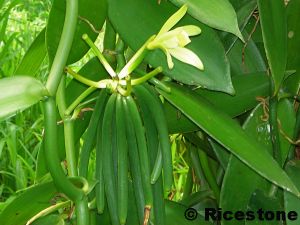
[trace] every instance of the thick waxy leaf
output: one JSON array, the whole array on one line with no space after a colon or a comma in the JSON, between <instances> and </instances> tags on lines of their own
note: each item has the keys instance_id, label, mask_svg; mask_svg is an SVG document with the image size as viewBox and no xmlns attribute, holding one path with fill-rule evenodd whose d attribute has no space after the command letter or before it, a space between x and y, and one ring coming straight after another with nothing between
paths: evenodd
<instances>
[{"instance_id":1,"label":"thick waxy leaf","mask_svg":"<svg viewBox=\"0 0 300 225\"><path fill-rule=\"evenodd\" d=\"M258 0L258 4L260 19L260 24L261 24L265 50L269 65L271 70L271 74L274 81L275 87L274 94L278 92L281 85L283 79L286 66L287 58L287 35L286 10L284 5L284 1L264 0Z\"/></svg>"},{"instance_id":2,"label":"thick waxy leaf","mask_svg":"<svg viewBox=\"0 0 300 225\"><path fill-rule=\"evenodd\" d=\"M55 195L56 190L52 182L51 183L47 183L35 186L25 190L22 194L17 197L10 203L5 208L0 215L0 224L11 225L24 225L31 218L39 212L47 207L51 206L51 200Z\"/></svg>"},{"instance_id":3,"label":"thick waxy leaf","mask_svg":"<svg viewBox=\"0 0 300 225\"><path fill-rule=\"evenodd\" d=\"M79 17L78 18L77 26L70 54L68 59L67 64L71 64L79 60L90 49L87 45L82 39L82 35L86 33L93 40L95 40L98 34L94 30L100 31L105 20L107 8L106 0L79 0L78 13ZM66 1L54 0L52 4L51 12L50 13L46 33L46 41L49 59L52 64L60 39L64 22L66 7Z\"/></svg>"},{"instance_id":4,"label":"thick waxy leaf","mask_svg":"<svg viewBox=\"0 0 300 225\"><path fill-rule=\"evenodd\" d=\"M280 199L276 197L272 197L268 196L267 195L266 193L261 191L262 190L256 190L251 197L250 202L249 200L248 210L251 211L257 212L259 210L263 210L263 214L260 220L256 215L256 220L246 220L245 225L283 225L283 222L276 219L276 216L273 220L268 220L267 217L270 218L270 215L266 216L265 212L268 211L272 211L274 212L279 211L283 211Z\"/></svg>"},{"instance_id":5,"label":"thick waxy leaf","mask_svg":"<svg viewBox=\"0 0 300 225\"><path fill-rule=\"evenodd\" d=\"M236 11L238 23L240 30L243 31L253 12L257 6L256 0L230 0L230 2ZM226 52L227 53L228 53L233 45L237 40L237 36L234 35L226 32L220 32L219 34L224 45ZM248 40L247 39L247 36L243 33L244 39Z\"/></svg>"},{"instance_id":6,"label":"thick waxy leaf","mask_svg":"<svg viewBox=\"0 0 300 225\"><path fill-rule=\"evenodd\" d=\"M287 212L291 211L295 211L298 213L298 217L297 220L292 221L290 220L287 221L287 225L295 225L299 224L300 220L299 214L300 210L300 198L298 198L295 196L287 192L284 192L284 201L285 209ZM287 173L294 182L299 189L300 187L300 182L299 178L300 168L300 161L298 160L296 161L291 161L287 163L286 167L286 171Z\"/></svg>"},{"instance_id":7,"label":"thick waxy leaf","mask_svg":"<svg viewBox=\"0 0 300 225\"><path fill-rule=\"evenodd\" d=\"M231 68L231 72L232 76L242 74L249 73L253 73L261 71L265 71L267 70L264 59L263 58L261 54L253 40L250 39L247 43L247 45L245 49L244 48L244 43L243 43L239 40L237 40L227 55L230 62ZM246 33L245 31L242 33Z\"/></svg>"},{"instance_id":8,"label":"thick waxy leaf","mask_svg":"<svg viewBox=\"0 0 300 225\"><path fill-rule=\"evenodd\" d=\"M147 59L148 63L155 67L162 66L164 74L174 79L186 84L201 86L208 89L233 93L233 89L230 77L229 65L222 45L214 30L199 22L188 15L187 15L175 26L191 25L195 25L200 27L202 31L200 35L191 37L191 43L187 45L187 48L195 52L200 58L204 65L204 72L192 66L173 59L174 67L171 71L168 67L165 54L161 50L149 51ZM164 23L178 9L170 3L163 0L159 6L156 0L109 0L109 14L110 20L117 31L125 42L134 50L138 50L150 36L157 34ZM130 32L128 32L128 26L130 23Z\"/></svg>"},{"instance_id":9,"label":"thick waxy leaf","mask_svg":"<svg viewBox=\"0 0 300 225\"><path fill-rule=\"evenodd\" d=\"M284 171L280 167L273 158L270 157L270 154L265 151L263 146L257 142L254 138L246 134L238 124L237 122L233 120L227 115L217 109L203 98L201 101L197 101L192 92L187 90L176 84L169 83L167 84L171 89L171 93L168 93L158 90L166 99L179 109L190 119L213 138L225 147L246 164L262 176L274 183L298 196L300 196L299 192L293 183Z\"/></svg>"},{"instance_id":10,"label":"thick waxy leaf","mask_svg":"<svg viewBox=\"0 0 300 225\"><path fill-rule=\"evenodd\" d=\"M228 0L219 1L217 0L171 0L172 3L178 6L182 6L185 3L188 7L188 13L195 18L203 23L207 24L207 25L217 29L229 32L234 34L243 40L242 34L240 32L238 25L237 16L235 11L233 7Z\"/></svg>"},{"instance_id":11,"label":"thick waxy leaf","mask_svg":"<svg viewBox=\"0 0 300 225\"><path fill-rule=\"evenodd\" d=\"M0 114L0 120L1 120L11 115L20 110L22 110L38 102L44 97L48 95L47 91L43 84L38 80L31 77L23 76L18 76L14 77L5 78L0 80L0 109L1 107Z\"/></svg>"},{"instance_id":12,"label":"thick waxy leaf","mask_svg":"<svg viewBox=\"0 0 300 225\"><path fill-rule=\"evenodd\" d=\"M221 194L220 205L224 210L231 210L235 211L239 210L246 211L249 200L254 191L258 188L267 192L270 187L270 183L262 177L248 167L236 157L232 155L229 161L223 181L222 186ZM264 115L261 105L254 110L248 118L243 127L249 135L254 135L257 141L259 141L264 147L262 150L270 153L272 148L270 141L270 137L268 131L268 123L261 120L261 116ZM244 224L244 221L236 221L238 220L226 221L225 220L221 223L224 225L235 225ZM242 190L244 191L237 191Z\"/></svg>"},{"instance_id":13,"label":"thick waxy leaf","mask_svg":"<svg viewBox=\"0 0 300 225\"><path fill-rule=\"evenodd\" d=\"M53 214L54 215L49 215L41 218L33 222L32 225L65 225L65 223L61 216Z\"/></svg>"},{"instance_id":14,"label":"thick waxy leaf","mask_svg":"<svg viewBox=\"0 0 300 225\"><path fill-rule=\"evenodd\" d=\"M18 67L14 73L15 75L19 75L26 74L32 76L34 76L37 72L45 58L47 53L45 42L45 29L43 29L33 42L23 58L21 62Z\"/></svg>"},{"instance_id":15,"label":"thick waxy leaf","mask_svg":"<svg viewBox=\"0 0 300 225\"><path fill-rule=\"evenodd\" d=\"M259 103L256 99L257 96L268 96L269 84L268 77L263 73L256 73L254 74L248 74L245 76L235 76L232 81L236 91L236 94L233 96L220 92L211 91L203 89L198 89L193 92L197 101L201 101L202 97L212 103L213 105L229 115L231 117L235 117L242 114L247 111L255 107ZM170 133L183 133L198 130L199 128L177 109L166 101L164 104L165 111L167 116L167 120ZM200 97L199 99L197 98L198 94Z\"/></svg>"},{"instance_id":16,"label":"thick waxy leaf","mask_svg":"<svg viewBox=\"0 0 300 225\"><path fill-rule=\"evenodd\" d=\"M290 0L288 5L287 8L287 18L288 46L288 50L287 69L292 70L296 70L296 73L288 77L286 81L283 86L284 90L294 95L296 95L298 92L300 84L300 53L299 55L300 49L300 28L299 24L300 18L300 0Z\"/></svg>"}]
</instances>

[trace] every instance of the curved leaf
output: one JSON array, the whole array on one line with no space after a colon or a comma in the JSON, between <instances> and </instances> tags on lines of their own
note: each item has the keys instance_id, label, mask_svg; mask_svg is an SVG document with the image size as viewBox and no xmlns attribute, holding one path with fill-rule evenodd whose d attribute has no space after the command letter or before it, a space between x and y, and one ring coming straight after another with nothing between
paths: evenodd
<instances>
[{"instance_id":1,"label":"curved leaf","mask_svg":"<svg viewBox=\"0 0 300 225\"><path fill-rule=\"evenodd\" d=\"M176 80L186 84L201 86L208 89L221 91L233 94L234 92L231 82L228 60L225 55L225 51L219 39L214 30L199 22L186 14L181 21L176 26L191 25L195 25L200 27L202 31L200 35L191 38L192 42L186 47L195 52L203 62L205 69L202 71L190 65L186 64L174 59L175 67L171 70L167 67L166 57L162 51L158 49L154 51L149 51L146 61L154 67L162 66L164 74ZM111 22L124 41L135 51L139 49L150 36L157 33L165 22L177 9L170 3L164 0L159 6L156 0L109 0L109 17ZM127 30L130 24L130 31Z\"/></svg>"},{"instance_id":2,"label":"curved leaf","mask_svg":"<svg viewBox=\"0 0 300 225\"><path fill-rule=\"evenodd\" d=\"M4 78L0 80L0 109L1 107L0 114L0 120L12 115L16 112L24 109L38 102L44 97L48 95L48 92L45 87L41 82L34 78L25 76L18 76L14 77Z\"/></svg>"},{"instance_id":3,"label":"curved leaf","mask_svg":"<svg viewBox=\"0 0 300 225\"><path fill-rule=\"evenodd\" d=\"M190 119L213 138L230 151L247 165L258 173L272 182L300 197L299 191L284 171L280 167L274 159L265 151L263 146L257 142L254 138L246 134L242 129L237 122L232 120L229 116L221 112L203 98L200 102L192 93L192 91L189 91L176 84L169 83L167 84L171 89L171 93L168 93L158 90L166 99L179 109Z\"/></svg>"},{"instance_id":4,"label":"curved leaf","mask_svg":"<svg viewBox=\"0 0 300 225\"><path fill-rule=\"evenodd\" d=\"M296 96L300 87L300 63L299 65L300 57L299 53L300 51L300 28L299 24L300 18L300 0L290 0L287 7L287 17L288 47L287 69L292 70L296 69L296 73L292 75L287 78L285 84L284 82L283 88L288 92Z\"/></svg>"},{"instance_id":5,"label":"curved leaf","mask_svg":"<svg viewBox=\"0 0 300 225\"><path fill-rule=\"evenodd\" d=\"M300 168L300 162L299 160L295 160L293 161L289 161L286 166L286 171L287 173L295 183L298 188L300 188L300 182L299 178ZM287 212L292 211L300 212L300 198L298 198L295 196L287 192L284 192L284 202L285 208ZM299 215L298 217L295 221L287 220L287 225L294 225L299 224L300 220Z\"/></svg>"},{"instance_id":6,"label":"curved leaf","mask_svg":"<svg viewBox=\"0 0 300 225\"><path fill-rule=\"evenodd\" d=\"M44 60L46 56L47 52L45 44L45 29L43 29L36 38L31 45L14 73L14 75L19 75L26 74L32 76L34 76L37 72Z\"/></svg>"},{"instance_id":7,"label":"curved leaf","mask_svg":"<svg viewBox=\"0 0 300 225\"><path fill-rule=\"evenodd\" d=\"M256 99L257 96L268 96L269 84L268 78L265 73L255 73L253 74L248 74L244 76L233 76L232 81L236 91L236 94L233 96L220 92L211 91L203 89L198 89L193 92L193 94L198 100L196 101L201 101L202 97L209 101L215 106L227 114L231 117L235 117L242 114L251 109L255 107L259 103ZM182 133L194 131L199 129L196 125L177 109L169 103L165 101L164 106L170 134L171 133ZM197 98L198 94L201 98Z\"/></svg>"},{"instance_id":8,"label":"curved leaf","mask_svg":"<svg viewBox=\"0 0 300 225\"><path fill-rule=\"evenodd\" d=\"M56 189L53 184L53 182L47 183L38 185L27 189L21 194L9 203L0 214L0 224L11 225L25 225L28 220L42 210L50 206L51 206L51 200L55 195Z\"/></svg>"},{"instance_id":9,"label":"curved leaf","mask_svg":"<svg viewBox=\"0 0 300 225\"><path fill-rule=\"evenodd\" d=\"M221 0L223 1L215 0L171 0L171 2L177 6L180 6L184 4L188 5L188 13L195 18L203 23L207 24L208 26L231 33L235 34L237 36L243 41L243 37L239 29L238 24L236 12L228 0Z\"/></svg>"},{"instance_id":10,"label":"curved leaf","mask_svg":"<svg viewBox=\"0 0 300 225\"><path fill-rule=\"evenodd\" d=\"M76 31L74 37L73 43L67 63L67 64L71 64L77 61L84 56L84 55L89 49L88 45L82 40L82 34L87 33L92 40L95 40L98 35L91 27L91 24L97 31L101 30L103 24L105 20L106 16L107 7L106 0L79 0L78 12L79 16ZM52 63L59 43L64 22L66 7L66 0L53 0L52 6L50 14L46 31L46 41L49 59L50 63Z\"/></svg>"},{"instance_id":11,"label":"curved leaf","mask_svg":"<svg viewBox=\"0 0 300 225\"><path fill-rule=\"evenodd\" d=\"M270 68L275 87L274 94L278 92L281 85L283 79L287 61L287 31L286 14L285 10L284 1L264 0L258 0L258 6L260 18L260 23L262 28L262 32L266 54Z\"/></svg>"}]
</instances>

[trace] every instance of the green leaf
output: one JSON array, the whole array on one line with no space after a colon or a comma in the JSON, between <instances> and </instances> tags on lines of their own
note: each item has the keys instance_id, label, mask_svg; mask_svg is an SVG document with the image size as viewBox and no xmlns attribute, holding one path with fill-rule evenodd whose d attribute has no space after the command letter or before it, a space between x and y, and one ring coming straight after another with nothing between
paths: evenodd
<instances>
[{"instance_id":1,"label":"green leaf","mask_svg":"<svg viewBox=\"0 0 300 225\"><path fill-rule=\"evenodd\" d=\"M260 19L260 24L261 24L265 50L275 87L274 94L278 92L284 77L285 70L287 61L287 29L286 10L284 5L284 1L264 0L258 0L258 4Z\"/></svg>"},{"instance_id":2,"label":"green leaf","mask_svg":"<svg viewBox=\"0 0 300 225\"><path fill-rule=\"evenodd\" d=\"M79 0L78 12L79 16L76 30L70 54L68 59L67 64L71 64L81 59L84 55L89 49L88 45L81 38L84 33L88 34L91 39L95 40L98 35L99 34L95 33L89 24L90 24L98 31L100 31L105 20L106 16L107 7L106 0L99 0L95 1L91 0ZM51 12L50 13L46 33L46 41L49 59L50 63L52 63L59 43L64 22L66 7L66 1L54 0L52 4Z\"/></svg>"},{"instance_id":3,"label":"green leaf","mask_svg":"<svg viewBox=\"0 0 300 225\"><path fill-rule=\"evenodd\" d=\"M202 71L190 65L186 64L174 59L174 67L171 71L167 65L166 57L160 49L153 51L149 51L146 61L154 67L162 66L164 74L176 80L186 84L201 86L208 89L226 92L232 94L234 91L231 82L229 66L224 49L219 39L214 30L199 22L186 14L181 21L176 26L191 25L195 25L200 27L202 31L200 35L191 37L192 42L186 46L197 54L204 64L205 69ZM156 0L109 0L109 17L111 22L116 30L121 36L124 41L135 51L139 49L150 36L157 33L165 22L177 9L170 3L163 0L159 6ZM130 30L128 33L128 26L130 23Z\"/></svg>"},{"instance_id":4,"label":"green leaf","mask_svg":"<svg viewBox=\"0 0 300 225\"><path fill-rule=\"evenodd\" d=\"M181 6L185 3L188 7L188 13L195 18L203 23L207 24L207 25L217 29L232 33L239 37L243 41L243 37L239 29L238 24L236 12L228 0L218 1L220 0L171 0L171 2L177 6Z\"/></svg>"},{"instance_id":5,"label":"green leaf","mask_svg":"<svg viewBox=\"0 0 300 225\"><path fill-rule=\"evenodd\" d=\"M263 146L257 142L254 138L245 133L236 121L232 120L229 116L223 113L204 99L204 98L200 101L191 93L193 92L175 84L170 83L166 84L171 87L171 93L166 93L160 90L158 90L166 99L179 109L190 119L202 129L246 164L262 176L274 183L300 197L300 194L298 190L290 179L273 158L265 151Z\"/></svg>"},{"instance_id":6,"label":"green leaf","mask_svg":"<svg viewBox=\"0 0 300 225\"><path fill-rule=\"evenodd\" d=\"M298 217L296 221L287 220L287 225L294 225L299 224L300 220L299 216L300 208L300 198L298 198L295 196L287 192L284 192L284 203L286 212L292 211L296 211L298 213ZM300 182L299 178L300 168L300 161L298 160L294 160L296 161L289 161L286 166L286 171L287 173L294 182L299 189L300 187Z\"/></svg>"},{"instance_id":7,"label":"green leaf","mask_svg":"<svg viewBox=\"0 0 300 225\"><path fill-rule=\"evenodd\" d=\"M32 217L42 210L50 206L51 206L51 199L55 196L56 190L52 182L38 185L27 189L8 204L0 214L0 223L7 225L21 225L26 224L27 221Z\"/></svg>"},{"instance_id":8,"label":"green leaf","mask_svg":"<svg viewBox=\"0 0 300 225\"><path fill-rule=\"evenodd\" d=\"M256 9L257 5L256 0L230 0L230 2L234 8L237 14L237 18L240 30L243 31L251 16L254 10ZM238 37L230 33L224 32L220 32L219 34L224 45L226 52L227 53L228 53L233 45L236 41L237 41ZM248 37L243 34L243 36L247 38Z\"/></svg>"},{"instance_id":9,"label":"green leaf","mask_svg":"<svg viewBox=\"0 0 300 225\"><path fill-rule=\"evenodd\" d=\"M256 45L252 39L250 39L247 43L247 45L244 50L244 43L243 43L239 40L237 40L230 50L227 55L230 62L232 76L240 74L251 73L259 72L267 70L264 59ZM246 34L246 30L242 33ZM244 35L247 36L249 35Z\"/></svg>"},{"instance_id":10,"label":"green leaf","mask_svg":"<svg viewBox=\"0 0 300 225\"><path fill-rule=\"evenodd\" d=\"M36 38L31 45L14 73L14 75L19 75L26 74L30 76L35 76L38 70L43 62L45 58L47 53L45 43L45 29L43 29Z\"/></svg>"},{"instance_id":11,"label":"green leaf","mask_svg":"<svg viewBox=\"0 0 300 225\"><path fill-rule=\"evenodd\" d=\"M65 225L65 223L61 216L53 214L49 215L48 215L44 217L40 218L32 223L32 225Z\"/></svg>"},{"instance_id":12,"label":"green leaf","mask_svg":"<svg viewBox=\"0 0 300 225\"><path fill-rule=\"evenodd\" d=\"M257 189L268 191L270 187L270 183L254 171L247 166L241 161L236 157L233 154L230 158L223 180L221 192L220 206L225 210L231 210L235 211L239 210L246 211L249 200L253 192ZM272 150L272 146L270 142L270 136L268 130L269 124L261 120L261 116L265 114L264 113L261 105L257 106L247 119L243 127L248 134L253 136L254 135L257 141L259 141L264 147L262 150L270 153ZM231 221L223 221L223 225L231 225L244 224L244 222L240 221L233 220Z\"/></svg>"},{"instance_id":13,"label":"green leaf","mask_svg":"<svg viewBox=\"0 0 300 225\"><path fill-rule=\"evenodd\" d=\"M258 103L255 96L268 96L269 84L268 78L265 73L255 73L253 74L248 74L244 76L236 76L232 78L232 81L236 91L236 94L233 96L220 92L211 91L203 89L198 89L193 92L193 95L200 101L204 98L213 104L213 105L229 115L231 117L235 117L242 114L251 109L255 107ZM166 116L170 133L183 133L192 131L199 130L199 128L177 109L169 103L165 101L164 108L167 116ZM201 96L198 99L197 95Z\"/></svg>"},{"instance_id":14,"label":"green leaf","mask_svg":"<svg viewBox=\"0 0 300 225\"><path fill-rule=\"evenodd\" d=\"M300 18L300 0L290 0L288 5L287 8L287 29L288 41L287 39L288 48L287 65L287 69L292 70L296 69L296 73L291 76L288 77L285 82L283 86L284 90L294 95L296 95L298 92L300 84L300 63L299 65L300 57L299 53L300 51L300 28L299 24Z\"/></svg>"},{"instance_id":15,"label":"green leaf","mask_svg":"<svg viewBox=\"0 0 300 225\"><path fill-rule=\"evenodd\" d=\"M24 109L38 102L44 97L48 95L47 91L43 84L38 80L31 77L23 76L4 78L0 80L0 109L1 107L0 116L0 120L12 115L16 112Z\"/></svg>"},{"instance_id":16,"label":"green leaf","mask_svg":"<svg viewBox=\"0 0 300 225\"><path fill-rule=\"evenodd\" d=\"M256 212L261 209L265 212L268 211L272 211L274 212L279 211L283 211L281 204L281 200L279 199L280 198L267 196L266 193L265 193L260 190L256 190L252 195L250 201L249 200L248 210ZM266 218L265 213L263 217L264 219L265 220L261 220L257 219L252 221L247 221L246 220L245 225L283 225L283 222L281 221L276 220L276 216L273 220L266 220Z\"/></svg>"},{"instance_id":17,"label":"green leaf","mask_svg":"<svg viewBox=\"0 0 300 225\"><path fill-rule=\"evenodd\" d=\"M213 224L205 220L199 213L197 216L195 220L189 220L185 218L185 212L188 208L188 207L172 201L166 201L166 225L200 225L198 224L205 225L211 225Z\"/></svg>"}]
</instances>

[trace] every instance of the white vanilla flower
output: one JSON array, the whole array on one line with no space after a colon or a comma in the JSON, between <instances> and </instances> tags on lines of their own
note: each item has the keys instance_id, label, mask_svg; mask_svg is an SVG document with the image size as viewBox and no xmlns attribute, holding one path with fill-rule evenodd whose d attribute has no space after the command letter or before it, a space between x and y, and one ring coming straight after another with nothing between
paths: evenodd
<instances>
[{"instance_id":1,"label":"white vanilla flower","mask_svg":"<svg viewBox=\"0 0 300 225\"><path fill-rule=\"evenodd\" d=\"M184 16L187 11L187 7L188 6L184 5L167 20L159 32L151 42L147 46L148 49L151 50L158 48L162 50L166 54L167 58L168 67L171 69L175 66L172 60L172 56L183 62L191 65L201 70L205 69L204 68L203 64L199 57L192 51L184 47L191 42L189 36L193 36L197 35L201 33L201 29L194 25L189 25L180 27L170 30L173 26L177 24L182 17Z\"/></svg>"}]
</instances>

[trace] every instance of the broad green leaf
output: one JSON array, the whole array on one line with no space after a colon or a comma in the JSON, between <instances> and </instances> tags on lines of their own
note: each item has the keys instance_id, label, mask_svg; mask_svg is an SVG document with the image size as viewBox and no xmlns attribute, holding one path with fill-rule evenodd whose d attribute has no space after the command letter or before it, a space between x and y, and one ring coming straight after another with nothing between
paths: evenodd
<instances>
[{"instance_id":1,"label":"broad green leaf","mask_svg":"<svg viewBox=\"0 0 300 225\"><path fill-rule=\"evenodd\" d=\"M268 193L263 192L260 190L256 190L252 195L250 201L249 200L248 210L256 212L261 209L265 212L268 211L272 211L274 212L279 211L283 211L280 198L275 197L271 197L266 194ZM266 219L266 215L264 213L263 218L265 219L261 220L257 219L252 221L247 221L246 220L245 225L283 225L283 221L278 221L276 218L272 220L268 220Z\"/></svg>"},{"instance_id":2,"label":"broad green leaf","mask_svg":"<svg viewBox=\"0 0 300 225\"><path fill-rule=\"evenodd\" d=\"M14 73L14 75L19 75L26 74L30 76L35 76L37 72L45 58L47 53L45 43L45 29L43 29L36 38L31 45Z\"/></svg>"},{"instance_id":3,"label":"broad green leaf","mask_svg":"<svg viewBox=\"0 0 300 225\"><path fill-rule=\"evenodd\" d=\"M47 91L43 84L38 80L31 77L23 76L4 78L0 80L0 109L1 107L0 116L0 120L12 115L18 111L22 110L38 102L44 97L48 95Z\"/></svg>"},{"instance_id":4,"label":"broad green leaf","mask_svg":"<svg viewBox=\"0 0 300 225\"><path fill-rule=\"evenodd\" d=\"M247 43L247 45L244 50L244 43L243 43L239 40L237 40L227 55L231 66L231 72L232 76L240 74L251 73L259 72L268 70L267 69L264 60L261 54L256 45L252 39L250 39ZM242 33L246 34L246 30Z\"/></svg>"},{"instance_id":5,"label":"broad green leaf","mask_svg":"<svg viewBox=\"0 0 300 225\"><path fill-rule=\"evenodd\" d=\"M217 0L171 0L171 2L177 6L181 6L185 3L188 7L188 13L195 18L203 23L207 24L208 26L234 34L243 40L243 37L239 29L238 24L236 12L228 0L219 1Z\"/></svg>"},{"instance_id":6,"label":"broad green leaf","mask_svg":"<svg viewBox=\"0 0 300 225\"><path fill-rule=\"evenodd\" d=\"M257 6L256 0L230 0L230 2L236 11L238 23L240 30L243 31L253 12ZM232 34L225 32L220 32L219 34L220 36L226 51L226 53L228 53L235 42L237 41L238 37ZM247 39L247 35L246 37L243 33L244 39L248 40Z\"/></svg>"},{"instance_id":7,"label":"broad green leaf","mask_svg":"<svg viewBox=\"0 0 300 225\"><path fill-rule=\"evenodd\" d=\"M213 105L229 115L231 117L235 117L242 114L251 109L255 107L259 103L256 99L257 96L268 96L269 84L268 78L265 73L255 73L253 74L248 74L244 76L236 76L232 78L232 81L236 91L236 94L233 96L220 92L211 91L203 89L196 89L193 93L199 102L203 98L204 98L213 104ZM196 125L177 109L169 103L165 101L164 108L167 116L167 120L170 133L182 133L194 131L199 129ZM198 95L200 96L198 100Z\"/></svg>"},{"instance_id":8,"label":"broad green leaf","mask_svg":"<svg viewBox=\"0 0 300 225\"><path fill-rule=\"evenodd\" d=\"M174 67L172 70L168 69L166 57L162 51L158 49L154 51L149 51L146 61L154 67L162 66L164 74L176 80L186 84L201 86L208 89L221 91L229 93L234 93L230 76L229 66L224 49L219 39L214 30L199 22L186 14L181 21L175 26L191 25L195 25L200 27L202 31L200 35L191 37L192 42L186 47L195 52L203 62L205 69L202 71L190 65L186 64L174 59ZM135 51L139 49L150 36L157 34L162 26L170 16L178 10L177 8L167 1L162 1L159 6L156 0L109 0L109 17L111 22L124 41ZM130 23L130 30L128 33L128 26Z\"/></svg>"},{"instance_id":9,"label":"broad green leaf","mask_svg":"<svg viewBox=\"0 0 300 225\"><path fill-rule=\"evenodd\" d=\"M295 196L287 192L284 192L284 204L286 212L292 211L296 211L298 214L298 219L293 221L287 220L287 225L295 225L299 224L300 220L299 216L300 208L300 198L298 198ZM286 171L287 173L294 182L299 189L300 187L300 182L299 178L300 168L300 162L299 160L295 160L293 161L289 161L286 166Z\"/></svg>"},{"instance_id":10,"label":"broad green leaf","mask_svg":"<svg viewBox=\"0 0 300 225\"><path fill-rule=\"evenodd\" d=\"M235 211L239 210L246 211L248 203L253 192L258 188L265 191L268 191L270 187L270 183L247 166L236 157L233 154L230 158L225 174L222 185L221 194L220 206L225 210L231 210ZM268 128L269 124L261 120L261 118L264 114L261 104L260 106L256 107L248 118L243 127L246 133L250 135L255 136L256 140L260 142L264 146L261 150L271 153L272 148L269 137ZM221 223L224 225L235 225L244 224L244 221L236 221L238 220L226 221L225 220ZM242 190L244 191L237 191Z\"/></svg>"},{"instance_id":11,"label":"broad green leaf","mask_svg":"<svg viewBox=\"0 0 300 225\"><path fill-rule=\"evenodd\" d=\"M28 220L42 210L50 206L51 206L51 199L56 195L56 190L52 182L51 183L47 183L34 186L29 188L25 190L4 208L0 215L0 224L11 225L25 225Z\"/></svg>"},{"instance_id":12,"label":"broad green leaf","mask_svg":"<svg viewBox=\"0 0 300 225\"><path fill-rule=\"evenodd\" d=\"M92 26L98 31L102 30L102 26L106 17L107 4L105 0L99 0L95 1L91 0L78 0L79 5L78 8L79 10L78 15L79 15L75 34L70 54L68 59L67 64L71 64L77 61L84 56L84 55L89 49L88 45L82 40L82 34L87 33L92 40L95 40L98 35L91 27ZM50 13L46 33L46 41L49 59L50 63L52 63L54 57L59 43L64 22L66 5L66 1L54 0L52 4L51 12Z\"/></svg>"},{"instance_id":13,"label":"broad green leaf","mask_svg":"<svg viewBox=\"0 0 300 225\"><path fill-rule=\"evenodd\" d=\"M179 109L190 119L213 138L230 151L252 169L275 184L285 189L298 196L300 196L299 191L284 171L280 167L274 159L265 151L263 146L252 137L246 134L244 130L240 127L238 123L208 102L203 98L200 102L192 93L194 92L186 90L187 89L175 84L169 83L165 84L171 87L171 93L168 93L158 90L166 99Z\"/></svg>"},{"instance_id":14,"label":"broad green leaf","mask_svg":"<svg viewBox=\"0 0 300 225\"><path fill-rule=\"evenodd\" d=\"M46 216L39 219L33 222L32 225L65 225L65 223L61 216L53 214Z\"/></svg>"},{"instance_id":15,"label":"broad green leaf","mask_svg":"<svg viewBox=\"0 0 300 225\"><path fill-rule=\"evenodd\" d=\"M284 77L285 70L287 61L287 29L286 10L284 5L284 1L264 0L258 0L258 6L260 18L260 24L261 24L264 43L265 50L275 87L274 94L278 92Z\"/></svg>"},{"instance_id":16,"label":"broad green leaf","mask_svg":"<svg viewBox=\"0 0 300 225\"><path fill-rule=\"evenodd\" d=\"M288 77L285 82L283 86L284 90L294 95L296 95L298 92L300 84L300 63L299 65L300 58L299 54L300 50L300 28L299 24L300 18L300 0L290 0L287 7L287 34L288 38L287 42L288 46L287 67L287 69L292 70L296 69L296 73Z\"/></svg>"},{"instance_id":17,"label":"broad green leaf","mask_svg":"<svg viewBox=\"0 0 300 225\"><path fill-rule=\"evenodd\" d=\"M185 218L185 212L188 208L188 207L172 201L166 201L166 225L200 225L198 224L205 225L211 225L213 224L208 221L204 221L206 220L201 216L198 214L195 220L189 220Z\"/></svg>"}]
</instances>

